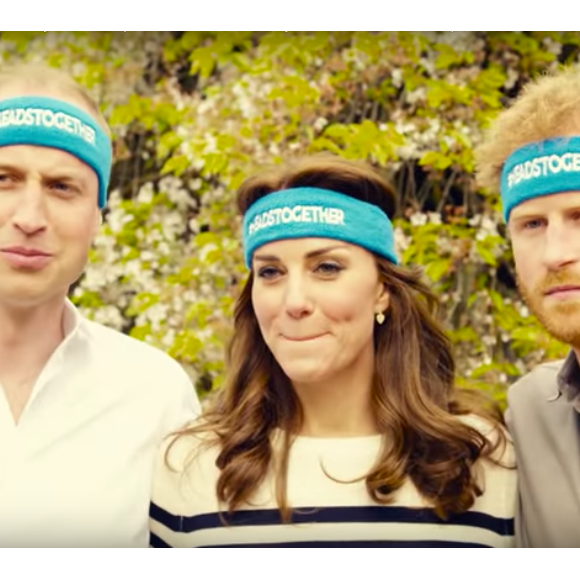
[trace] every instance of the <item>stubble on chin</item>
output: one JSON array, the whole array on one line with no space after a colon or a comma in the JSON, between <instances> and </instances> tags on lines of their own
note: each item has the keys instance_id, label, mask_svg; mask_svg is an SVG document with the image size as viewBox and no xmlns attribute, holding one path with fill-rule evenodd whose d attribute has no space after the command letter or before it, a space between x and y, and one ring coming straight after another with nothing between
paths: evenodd
<instances>
[{"instance_id":1,"label":"stubble on chin","mask_svg":"<svg viewBox=\"0 0 580 580\"><path fill-rule=\"evenodd\" d=\"M574 348L580 348L580 298L560 301L551 301L544 296L547 289L559 284L580 284L580 280L573 280L568 276L557 273L546 277L532 289L525 286L519 277L516 277L517 287L524 301L531 312L550 335L557 340Z\"/></svg>"}]
</instances>

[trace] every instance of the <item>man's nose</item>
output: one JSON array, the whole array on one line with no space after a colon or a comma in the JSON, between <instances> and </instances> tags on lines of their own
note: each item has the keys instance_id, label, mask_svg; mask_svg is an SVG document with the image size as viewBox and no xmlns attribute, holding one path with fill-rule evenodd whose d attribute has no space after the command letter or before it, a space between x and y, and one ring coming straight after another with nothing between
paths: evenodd
<instances>
[{"instance_id":1,"label":"man's nose","mask_svg":"<svg viewBox=\"0 0 580 580\"><path fill-rule=\"evenodd\" d=\"M550 270L557 270L572 263L577 262L580 258L580 233L577 228L570 227L565 224L548 224L546 232L546 238L543 259L545 266Z\"/></svg>"},{"instance_id":2,"label":"man's nose","mask_svg":"<svg viewBox=\"0 0 580 580\"><path fill-rule=\"evenodd\" d=\"M12 219L13 225L18 229L27 235L32 235L46 228L47 223L44 192L41 184L32 180L25 183L18 193L15 202L15 208Z\"/></svg>"}]
</instances>

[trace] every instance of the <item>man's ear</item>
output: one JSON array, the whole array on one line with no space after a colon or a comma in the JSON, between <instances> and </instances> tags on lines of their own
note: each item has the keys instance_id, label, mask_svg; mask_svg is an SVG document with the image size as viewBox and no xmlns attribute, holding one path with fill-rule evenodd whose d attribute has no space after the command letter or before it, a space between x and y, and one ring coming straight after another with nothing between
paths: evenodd
<instances>
[{"instance_id":1,"label":"man's ear","mask_svg":"<svg viewBox=\"0 0 580 580\"><path fill-rule=\"evenodd\" d=\"M103 215L101 210L97 209L95 213L93 227L93 238L97 235L103 223Z\"/></svg>"}]
</instances>

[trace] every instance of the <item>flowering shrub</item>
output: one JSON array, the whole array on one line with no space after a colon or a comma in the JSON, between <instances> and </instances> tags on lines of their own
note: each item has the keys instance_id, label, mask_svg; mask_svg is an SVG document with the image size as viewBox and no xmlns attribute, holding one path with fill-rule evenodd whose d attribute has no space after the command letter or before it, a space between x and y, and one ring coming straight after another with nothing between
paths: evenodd
<instances>
[{"instance_id":1,"label":"flowering shrub","mask_svg":"<svg viewBox=\"0 0 580 580\"><path fill-rule=\"evenodd\" d=\"M97 97L113 129L116 158L104 226L91 254L89 268L70 296L89 317L165 349L190 372L201 394L221 386L224 348L230 333L233 300L245 275L233 195L243 178L265 164L308 153L328 150L348 158L367 159L385 172L397 187L400 208L395 221L398 250L404 263L421 264L443 300L445 321L456 346L459 383L490 389L501 402L507 385L540 361L564 355L566 348L548 337L517 296L509 245L505 239L497 197L475 189L472 152L489 120L533 75L576 60L580 50L579 33L245 33L1 33L0 54L3 62L36 60L68 70Z\"/></svg>"}]
</instances>

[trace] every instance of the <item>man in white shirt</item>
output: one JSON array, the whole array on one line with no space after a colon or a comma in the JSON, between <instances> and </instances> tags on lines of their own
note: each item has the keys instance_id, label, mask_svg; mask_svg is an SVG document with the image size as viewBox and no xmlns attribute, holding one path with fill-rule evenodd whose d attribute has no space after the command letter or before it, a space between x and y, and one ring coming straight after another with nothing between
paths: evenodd
<instances>
[{"instance_id":1,"label":"man in white shirt","mask_svg":"<svg viewBox=\"0 0 580 580\"><path fill-rule=\"evenodd\" d=\"M84 318L66 297L70 286L80 277L86 265L92 241L101 223L101 210L105 204L111 164L111 141L107 123L90 97L65 74L49 69L25 66L1 72L0 79L0 547L147 547L149 500L154 453L164 437L199 414L199 402L189 378L181 366L162 351Z\"/></svg>"}]
</instances>

